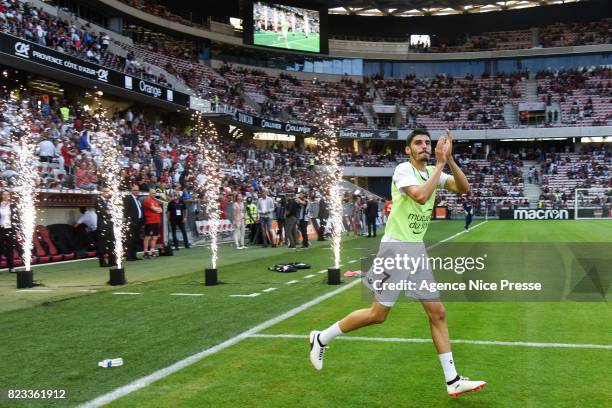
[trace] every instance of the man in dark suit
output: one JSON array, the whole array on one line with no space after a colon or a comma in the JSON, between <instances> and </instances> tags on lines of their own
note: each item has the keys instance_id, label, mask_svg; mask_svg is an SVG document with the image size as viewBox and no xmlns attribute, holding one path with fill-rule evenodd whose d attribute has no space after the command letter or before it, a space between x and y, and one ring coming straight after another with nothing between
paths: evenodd
<instances>
[{"instance_id":1,"label":"man in dark suit","mask_svg":"<svg viewBox=\"0 0 612 408\"><path fill-rule=\"evenodd\" d=\"M96 200L95 210L97 215L97 227L95 232L96 236L97 252L100 267L116 266L115 251L115 243L113 227L109 204L111 195L108 187L103 187L101 190L101 194ZM106 254L108 254L108 263L105 259Z\"/></svg>"},{"instance_id":2,"label":"man in dark suit","mask_svg":"<svg viewBox=\"0 0 612 408\"><path fill-rule=\"evenodd\" d=\"M170 201L168 205L168 213L170 225L172 233L172 237L175 250L179 250L178 241L176 233L177 226L180 229L186 249L191 247L188 238L185 226L185 222L187 219L187 207L182 197L182 191L179 190L170 195Z\"/></svg>"},{"instance_id":3,"label":"man in dark suit","mask_svg":"<svg viewBox=\"0 0 612 408\"><path fill-rule=\"evenodd\" d=\"M144 210L138 196L140 190L138 185L131 185L131 194L124 199L124 212L126 220L127 232L127 243L126 260L130 261L143 260L137 257L137 251L140 240L140 232L141 228L144 223Z\"/></svg>"},{"instance_id":4,"label":"man in dark suit","mask_svg":"<svg viewBox=\"0 0 612 408\"><path fill-rule=\"evenodd\" d=\"M366 222L368 230L368 237L376 237L376 220L378 213L378 202L370 195L366 204L366 208L365 212Z\"/></svg>"},{"instance_id":5,"label":"man in dark suit","mask_svg":"<svg viewBox=\"0 0 612 408\"><path fill-rule=\"evenodd\" d=\"M309 242L307 228L310 221L311 215L309 203L308 199L304 193L299 193L297 199L296 197L296 202L299 206L299 216L298 227L300 234L302 238L302 248L306 248L310 247Z\"/></svg>"},{"instance_id":6,"label":"man in dark suit","mask_svg":"<svg viewBox=\"0 0 612 408\"><path fill-rule=\"evenodd\" d=\"M286 234L288 238L289 242L289 248L296 249L297 233L297 229L298 217L300 209L299 205L297 203L295 198L291 195L287 204L285 212L285 222Z\"/></svg>"},{"instance_id":7,"label":"man in dark suit","mask_svg":"<svg viewBox=\"0 0 612 408\"><path fill-rule=\"evenodd\" d=\"M6 258L8 271L15 274L14 265L14 249L16 249L18 245L17 240L17 227L20 225L19 216L16 205L11 200L11 194L7 191L2 191L2 199L0 203L0 255L4 255Z\"/></svg>"}]
</instances>

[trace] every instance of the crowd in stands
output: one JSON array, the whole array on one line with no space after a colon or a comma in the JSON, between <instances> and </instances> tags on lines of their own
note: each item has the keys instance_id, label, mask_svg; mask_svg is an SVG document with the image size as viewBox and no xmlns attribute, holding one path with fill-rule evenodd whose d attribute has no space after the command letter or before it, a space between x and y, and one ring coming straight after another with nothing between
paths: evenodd
<instances>
[{"instance_id":1,"label":"crowd in stands","mask_svg":"<svg viewBox=\"0 0 612 408\"><path fill-rule=\"evenodd\" d=\"M273 77L261 70L237 67L225 63L218 71L229 83L240 83L245 94L261 105L261 114L267 117L282 119L291 119L307 123L313 123L318 107L324 105L333 107L333 111L329 112L330 118L343 127L353 126L366 127L367 122L360 107L373 101L366 84L346 78L338 82L327 82L316 79L309 81L298 79L290 74L282 73L278 77Z\"/></svg>"},{"instance_id":2,"label":"crowd in stands","mask_svg":"<svg viewBox=\"0 0 612 408\"><path fill-rule=\"evenodd\" d=\"M98 129L93 112L78 105L71 105L60 99L42 100L39 108L35 97L28 102L28 111L41 140L38 151L40 162L41 188L72 188L90 190L96 189L100 180L96 169L101 151L94 143ZM178 183L186 190L193 190L199 172L192 162L196 148L191 134L186 134L179 129L149 122L142 113L135 114L128 110L112 116L110 123L117 131L124 151L120 159L124 168L125 186L136 183L143 192L152 187L172 186ZM270 151L257 150L251 145L245 146L232 139L224 139L222 147L224 154L222 169L224 175L223 186L233 191L244 191L246 195L262 188L276 194L299 189L306 191L318 188L320 179L312 174L312 153L308 150L288 149L280 144ZM3 158L10 157L9 138L13 122L19 118L17 104L7 104L13 108L0 113L0 141L6 146L0 153ZM3 168L1 173L4 185L11 184L11 164L1 160Z\"/></svg>"},{"instance_id":3,"label":"crowd in stands","mask_svg":"<svg viewBox=\"0 0 612 408\"><path fill-rule=\"evenodd\" d=\"M540 167L542 175L542 193L540 197L541 205L545 208L573 208L574 204L575 188L612 188L612 174L610 170L612 163L612 149L601 146L593 149L585 149L579 153L547 153L545 158Z\"/></svg>"},{"instance_id":4,"label":"crowd in stands","mask_svg":"<svg viewBox=\"0 0 612 408\"><path fill-rule=\"evenodd\" d=\"M612 18L604 18L596 21L568 23L559 23L521 30L486 32L463 37L457 36L449 40L440 35L431 45L425 42L420 42L410 46L410 52L433 52L438 53L484 51L542 48L604 44L612 43Z\"/></svg>"},{"instance_id":5,"label":"crowd in stands","mask_svg":"<svg viewBox=\"0 0 612 408\"><path fill-rule=\"evenodd\" d=\"M612 42L612 18L605 18L597 21L569 23L559 23L540 28L540 32L539 37L541 45L546 48L553 47L607 44Z\"/></svg>"},{"instance_id":6,"label":"crowd in stands","mask_svg":"<svg viewBox=\"0 0 612 408\"><path fill-rule=\"evenodd\" d=\"M163 74L155 75L151 72L151 66L136 61L133 54L128 53L125 58L109 51L111 39L107 33L94 31L89 23L80 26L47 13L41 9L33 7L28 3L17 0L4 0L0 5L0 31L29 40L43 46L49 47L61 52L126 73L130 74L143 79L159 83L161 85L170 86Z\"/></svg>"},{"instance_id":7,"label":"crowd in stands","mask_svg":"<svg viewBox=\"0 0 612 408\"><path fill-rule=\"evenodd\" d=\"M456 39L448 41L442 40L436 45L429 47L411 47L411 51L420 52L435 52L439 53L454 52L467 52L478 51L501 50L522 49L533 48L531 30L516 30L514 31L486 32L478 35L471 35L464 39Z\"/></svg>"},{"instance_id":8,"label":"crowd in stands","mask_svg":"<svg viewBox=\"0 0 612 408\"><path fill-rule=\"evenodd\" d=\"M317 107L324 105L331 107L331 117L343 128L417 128L440 129L449 127L456 129L486 129L507 127L504 118L504 104L518 104L525 93L525 73L459 78L442 75L426 78L411 76L401 79L375 77L358 82L348 78L335 82L328 82L317 79L303 80L286 73L276 76L257 69L236 67L226 63L217 70L198 62L195 51L169 44L158 44L151 41L139 44L114 43L126 52L125 58L109 52L110 38L105 32L94 32L89 24L79 26L50 15L18 0L7 0L0 4L0 30L73 55L170 87L173 82L165 75L170 75L200 96L210 99L214 105L227 104L233 108L275 119L311 124L316 118ZM557 102L561 103L560 120L549 114L547 126L590 126L607 125L612 118L612 71L608 67L588 70L541 71L537 75L539 97L549 104ZM373 103L398 106L400 123L374 111ZM609 25L609 20L603 20L588 25L601 34ZM141 7L149 2L139 3Z\"/></svg>"},{"instance_id":9,"label":"crowd in stands","mask_svg":"<svg viewBox=\"0 0 612 408\"><path fill-rule=\"evenodd\" d=\"M105 175L99 171L101 150L96 144L97 133L100 129L92 112L58 99L42 100L40 106L34 95L24 95L25 100L5 103L0 118L0 187L13 187L17 176L13 163L14 149L10 136L16 126L28 114L33 134L39 135L38 153L40 182L38 187L58 190L87 192L102 189ZM219 192L221 219L232 219L232 207L238 198L247 205L257 203L264 193L274 198L275 208L288 202L286 198L299 191L306 206L300 216L308 221L318 219L324 190L323 179L315 170L315 153L308 149L288 148L276 142L271 149L257 149L252 143L245 145L233 139L222 138L219 147L224 153L221 165L221 188ZM154 188L163 201L180 191L181 198L197 203L202 198L199 186L205 176L204 169L194 162L198 152L191 133L176 128L149 122L143 114L134 114L129 109L112 116L110 126L117 130L121 151L119 160L122 165L122 189L127 192L134 185L143 194ZM358 217L365 208L365 200L361 206L359 195L347 194L342 199ZM189 211L197 211L199 219L208 219L202 206L195 204ZM347 219L346 230L354 230L355 217ZM325 233L318 230L320 221L312 224L323 240ZM278 211L274 217L283 218L284 211ZM251 242L258 240L251 235ZM308 246L307 238L303 245Z\"/></svg>"},{"instance_id":10,"label":"crowd in stands","mask_svg":"<svg viewBox=\"0 0 612 408\"><path fill-rule=\"evenodd\" d=\"M518 103L524 92L524 72L515 74L500 74L494 77L485 76L477 78L469 75L464 78L458 78L442 75L438 75L432 78L427 78L408 76L403 79L385 79L378 77L373 77L372 82L385 105L397 104L401 107L405 107L406 127L424 127L430 129L441 129L445 128L464 129L506 128L503 113L504 103Z\"/></svg>"},{"instance_id":11,"label":"crowd in stands","mask_svg":"<svg viewBox=\"0 0 612 408\"><path fill-rule=\"evenodd\" d=\"M101 63L110 44L110 37L105 32L93 33L89 24L79 27L57 18L48 14L41 9L37 9L26 3L15 0L5 0L0 6L0 30L9 34L27 39L40 45L50 47L62 52L83 58L92 62Z\"/></svg>"},{"instance_id":12,"label":"crowd in stands","mask_svg":"<svg viewBox=\"0 0 612 408\"><path fill-rule=\"evenodd\" d=\"M536 76L538 87L538 94L542 101L549 105L554 102L558 102L561 107L561 126L589 126L608 125L612 119L612 69L604 67L598 67L593 69L544 71L538 72Z\"/></svg>"},{"instance_id":13,"label":"crowd in stands","mask_svg":"<svg viewBox=\"0 0 612 408\"><path fill-rule=\"evenodd\" d=\"M488 214L494 216L499 208L510 208L514 206L528 206L529 202L524 193L524 181L522 171L523 163L519 155L506 149L499 149L499 151L491 150L485 158L484 151L480 151L475 154L465 153L457 155L455 159L466 175L470 184L470 192L467 198L471 201L475 216ZM437 196L438 205L445 205L455 213L462 213L464 197L440 189Z\"/></svg>"},{"instance_id":14,"label":"crowd in stands","mask_svg":"<svg viewBox=\"0 0 612 408\"><path fill-rule=\"evenodd\" d=\"M410 50L414 52L463 52L497 50L526 49L536 46L545 48L556 47L602 44L608 44L612 42L612 19L604 18L598 21L566 23L558 23L521 30L487 32L468 36L460 41L442 39L432 46L428 43L422 42L411 45ZM205 24L200 25L170 12L165 5L158 1L148 0L123 0L126 4L151 14L186 25L208 29ZM370 40L399 41L404 39L353 38L357 40L363 41ZM335 36L339 39L353 39L346 36Z\"/></svg>"},{"instance_id":15,"label":"crowd in stands","mask_svg":"<svg viewBox=\"0 0 612 408\"><path fill-rule=\"evenodd\" d=\"M167 6L158 1L144 0L121 0L123 3L147 13L154 15L161 18L185 25L186 25L203 29L209 29L209 25L204 22L200 23L197 23L189 19L187 19L168 10Z\"/></svg>"}]
</instances>

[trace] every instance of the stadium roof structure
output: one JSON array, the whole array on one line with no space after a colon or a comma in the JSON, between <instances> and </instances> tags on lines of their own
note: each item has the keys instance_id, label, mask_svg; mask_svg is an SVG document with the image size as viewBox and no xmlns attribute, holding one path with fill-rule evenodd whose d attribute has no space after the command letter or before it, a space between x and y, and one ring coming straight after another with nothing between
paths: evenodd
<instances>
[{"instance_id":1,"label":"stadium roof structure","mask_svg":"<svg viewBox=\"0 0 612 408\"><path fill-rule=\"evenodd\" d=\"M398 17L429 16L487 12L517 9L548 5L554 5L578 2L588 0L515 0L494 2L490 0L347 0L333 0L328 2L330 14L337 14L371 16L393 16Z\"/></svg>"}]
</instances>

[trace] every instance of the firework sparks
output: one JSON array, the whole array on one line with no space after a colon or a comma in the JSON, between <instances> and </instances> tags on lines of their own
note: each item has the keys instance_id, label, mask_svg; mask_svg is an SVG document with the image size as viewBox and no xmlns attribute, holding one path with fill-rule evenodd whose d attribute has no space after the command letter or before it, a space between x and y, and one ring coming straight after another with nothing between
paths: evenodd
<instances>
[{"instance_id":1,"label":"firework sparks","mask_svg":"<svg viewBox=\"0 0 612 408\"><path fill-rule=\"evenodd\" d=\"M39 134L34 133L34 127L29 119L30 115L26 107L28 101L24 101L22 108L14 110L13 132L10 138L15 150L14 164L17 175L14 190L17 200L17 207L20 220L18 231L19 240L22 242L24 267L27 271L31 270L33 243L33 235L35 230L36 216L37 187L40 180L38 172L39 161L36 152L38 143Z\"/></svg>"},{"instance_id":2,"label":"firework sparks","mask_svg":"<svg viewBox=\"0 0 612 408\"><path fill-rule=\"evenodd\" d=\"M206 213L208 217L209 227L209 231L211 242L211 263L212 269L216 269L218 255L218 246L217 241L220 223L220 218L219 195L222 179L220 171L221 154L218 134L212 122L202 120L201 114L198 112L194 114L196 136L197 138L195 145L197 149L196 153L197 161L197 168L202 176L199 183L196 186L199 192L204 195Z\"/></svg>"},{"instance_id":3,"label":"firework sparks","mask_svg":"<svg viewBox=\"0 0 612 408\"><path fill-rule=\"evenodd\" d=\"M324 105L323 110L323 114L319 116L321 119L317 124L322 138L318 140L319 147L319 158L323 168L323 174L325 198L329 207L329 216L327 225L331 235L331 244L334 257L334 268L339 269L340 265L341 247L341 242L343 226L342 216L343 212L342 203L342 191L340 185L342 178L342 171L339 165L339 157L340 151L337 142L336 124L330 119Z\"/></svg>"},{"instance_id":4,"label":"firework sparks","mask_svg":"<svg viewBox=\"0 0 612 408\"><path fill-rule=\"evenodd\" d=\"M92 143L99 148L100 153L98 167L98 172L105 181L106 185L109 189L110 197L108 204L113 229L115 258L118 270L122 268L122 260L124 253L124 249L123 245L125 233L125 227L123 209L123 195L120 190L122 181L121 177L122 173L122 166L119 160L119 137L113 129L109 122L105 120L103 114L97 116L100 126L99 131L95 132Z\"/></svg>"}]
</instances>

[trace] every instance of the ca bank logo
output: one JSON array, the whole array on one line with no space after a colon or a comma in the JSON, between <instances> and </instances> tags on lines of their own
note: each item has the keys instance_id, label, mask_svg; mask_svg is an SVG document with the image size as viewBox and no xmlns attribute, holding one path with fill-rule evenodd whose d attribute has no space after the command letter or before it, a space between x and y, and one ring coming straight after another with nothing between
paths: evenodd
<instances>
[{"instance_id":1,"label":"ca bank logo","mask_svg":"<svg viewBox=\"0 0 612 408\"><path fill-rule=\"evenodd\" d=\"M108 82L108 77L109 71L105 69L98 69L97 72L98 80L105 82Z\"/></svg>"},{"instance_id":2,"label":"ca bank logo","mask_svg":"<svg viewBox=\"0 0 612 408\"><path fill-rule=\"evenodd\" d=\"M27 58L29 58L29 55L30 45L27 44L22 42L17 42L14 47L15 49L15 54L22 57Z\"/></svg>"}]
</instances>

